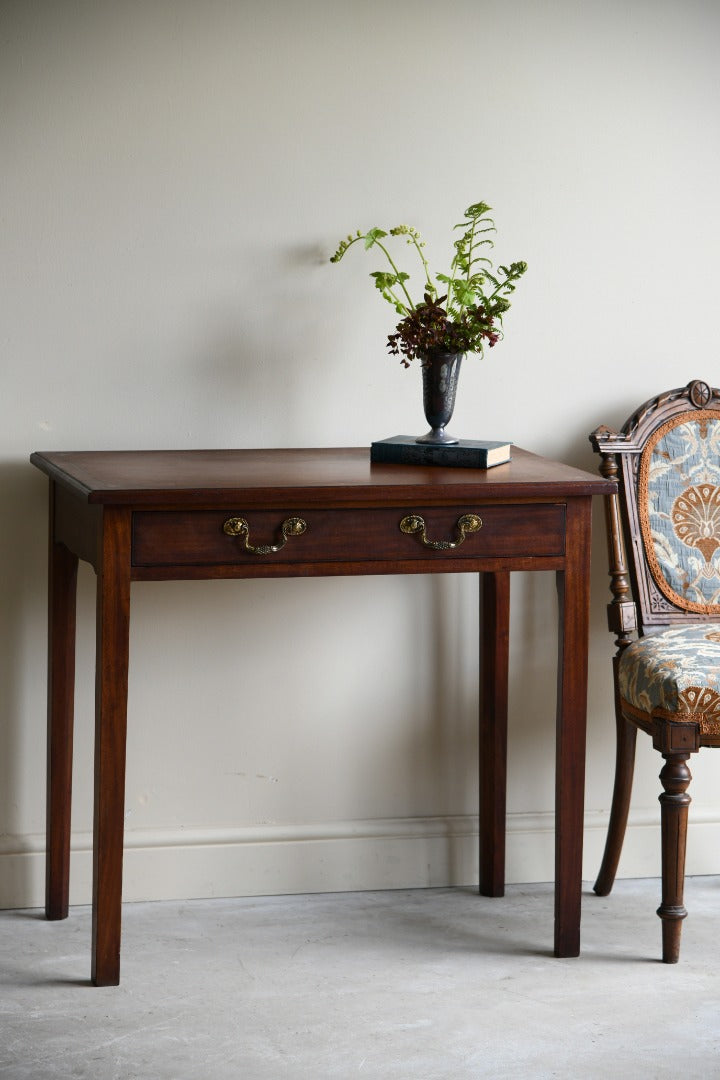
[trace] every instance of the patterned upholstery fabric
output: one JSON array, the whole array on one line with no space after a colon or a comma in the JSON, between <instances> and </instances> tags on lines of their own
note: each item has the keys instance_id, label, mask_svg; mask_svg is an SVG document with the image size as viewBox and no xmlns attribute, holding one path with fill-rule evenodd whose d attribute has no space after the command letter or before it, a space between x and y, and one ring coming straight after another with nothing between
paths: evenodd
<instances>
[{"instance_id":1,"label":"patterned upholstery fabric","mask_svg":"<svg viewBox=\"0 0 720 1080\"><path fill-rule=\"evenodd\" d=\"M720 623L708 622L669 629L640 639L632 644L622 653L619 664L619 687L623 704L630 712L649 718L656 716L680 721L699 721L702 734L720 734Z\"/></svg>"},{"instance_id":2,"label":"patterned upholstery fabric","mask_svg":"<svg viewBox=\"0 0 720 1080\"><path fill-rule=\"evenodd\" d=\"M638 507L645 552L652 576L663 595L681 610L720 615L720 421L715 411L696 410L679 415L660 427L649 440L641 456L638 480Z\"/></svg>"}]
</instances>

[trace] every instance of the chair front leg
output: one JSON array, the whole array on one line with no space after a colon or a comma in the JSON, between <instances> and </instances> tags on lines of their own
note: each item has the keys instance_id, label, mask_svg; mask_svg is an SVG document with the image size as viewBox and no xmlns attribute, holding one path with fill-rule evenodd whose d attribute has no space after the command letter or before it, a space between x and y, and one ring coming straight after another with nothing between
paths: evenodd
<instances>
[{"instance_id":1,"label":"chair front leg","mask_svg":"<svg viewBox=\"0 0 720 1080\"><path fill-rule=\"evenodd\" d=\"M662 921L663 963L677 963L679 958L682 923L687 914L683 901L688 810L692 798L686 793L692 777L687 764L689 753L664 753L665 763L660 775L664 790L659 799L661 807L662 857L662 902L657 912Z\"/></svg>"},{"instance_id":2,"label":"chair front leg","mask_svg":"<svg viewBox=\"0 0 720 1080\"><path fill-rule=\"evenodd\" d=\"M617 667L618 657L614 660L615 676L616 748L616 767L611 810L607 838L602 863L594 888L595 893L599 896L607 896L613 887L620 859L627 824L632 790L637 734L637 728L624 717L622 713L617 685Z\"/></svg>"}]
</instances>

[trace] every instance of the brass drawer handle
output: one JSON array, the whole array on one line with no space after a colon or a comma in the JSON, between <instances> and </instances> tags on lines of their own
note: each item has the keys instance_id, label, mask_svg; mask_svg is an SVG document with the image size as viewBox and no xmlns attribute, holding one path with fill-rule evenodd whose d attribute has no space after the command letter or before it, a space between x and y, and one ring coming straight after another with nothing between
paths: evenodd
<instances>
[{"instance_id":1,"label":"brass drawer handle","mask_svg":"<svg viewBox=\"0 0 720 1080\"><path fill-rule=\"evenodd\" d=\"M288 539L293 536L299 536L305 533L308 527L306 521L299 517L291 517L284 520L281 526L282 542L276 545L252 545L249 538L250 528L248 522L243 517L231 517L223 523L223 532L228 536L240 538L246 551L256 555L265 555L278 552L284 547Z\"/></svg>"},{"instance_id":2,"label":"brass drawer handle","mask_svg":"<svg viewBox=\"0 0 720 1080\"><path fill-rule=\"evenodd\" d=\"M399 525L401 532L410 535L421 534L420 539L424 545L436 550L447 550L459 547L464 541L466 534L478 532L482 526L482 520L477 514L470 513L459 516L456 526L459 538L455 541L435 541L428 539L425 522L422 516L414 514L403 517Z\"/></svg>"}]
</instances>

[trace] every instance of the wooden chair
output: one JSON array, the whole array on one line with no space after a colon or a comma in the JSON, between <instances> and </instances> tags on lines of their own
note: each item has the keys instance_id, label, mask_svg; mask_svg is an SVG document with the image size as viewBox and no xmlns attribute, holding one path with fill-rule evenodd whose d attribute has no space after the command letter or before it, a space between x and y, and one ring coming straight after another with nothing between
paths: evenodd
<instances>
[{"instance_id":1,"label":"wooden chair","mask_svg":"<svg viewBox=\"0 0 720 1080\"><path fill-rule=\"evenodd\" d=\"M682 922L687 913L683 903L685 854L690 781L689 756L704 746L720 746L720 391L698 380L648 400L628 420L619 433L601 426L589 437L595 451L602 455L601 474L618 482L618 493L605 497L612 600L608 607L609 630L616 635L617 652L613 659L617 737L616 773L608 836L595 892L603 897L611 892L621 852L631 795L637 728L648 733L665 760L661 773L662 901L657 913L662 921L662 961L675 964L679 957Z\"/></svg>"}]
</instances>

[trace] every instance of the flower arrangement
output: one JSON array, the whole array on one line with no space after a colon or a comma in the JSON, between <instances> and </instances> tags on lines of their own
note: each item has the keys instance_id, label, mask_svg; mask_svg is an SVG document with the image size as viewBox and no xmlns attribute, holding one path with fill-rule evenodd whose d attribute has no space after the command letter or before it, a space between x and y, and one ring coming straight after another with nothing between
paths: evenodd
<instances>
[{"instance_id":1,"label":"flower arrangement","mask_svg":"<svg viewBox=\"0 0 720 1080\"><path fill-rule=\"evenodd\" d=\"M432 351L460 354L471 352L482 355L486 343L491 348L501 338L503 316L510 306L508 297L515 289L517 280L526 272L527 263L520 261L495 269L485 252L494 246L491 236L496 230L494 222L488 215L491 207L482 201L467 208L463 221L453 227L463 232L454 242L454 255L448 274L436 274L433 281L423 250L425 244L418 230L408 225L399 225L387 231L376 227L364 233L359 230L342 241L330 261L337 264L354 244L363 242L365 250L377 247L385 256L389 269L371 272L376 287L402 318L388 338L388 348L392 354L401 356L401 363L408 368L413 358L422 358ZM414 303L408 288L409 274L399 269L384 242L388 236L404 236L420 258L425 279L422 302Z\"/></svg>"}]
</instances>

